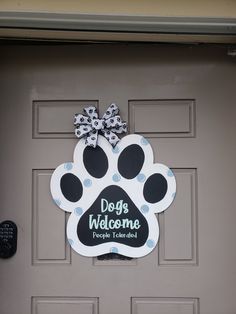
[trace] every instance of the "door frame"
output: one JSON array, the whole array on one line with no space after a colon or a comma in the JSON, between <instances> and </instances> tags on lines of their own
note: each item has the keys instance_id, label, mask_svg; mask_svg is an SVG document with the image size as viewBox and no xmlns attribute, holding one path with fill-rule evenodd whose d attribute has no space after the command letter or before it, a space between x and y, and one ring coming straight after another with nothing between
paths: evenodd
<instances>
[{"instance_id":1,"label":"door frame","mask_svg":"<svg viewBox=\"0 0 236 314\"><path fill-rule=\"evenodd\" d=\"M212 18L190 17L157 17L151 16L107 15L75 14L53 13L17 12L0 12L0 39L11 40L34 40L47 41L70 42L82 41L101 42L122 42L126 41L131 42L157 42L180 43L217 43L236 44L236 18Z\"/></svg>"}]
</instances>

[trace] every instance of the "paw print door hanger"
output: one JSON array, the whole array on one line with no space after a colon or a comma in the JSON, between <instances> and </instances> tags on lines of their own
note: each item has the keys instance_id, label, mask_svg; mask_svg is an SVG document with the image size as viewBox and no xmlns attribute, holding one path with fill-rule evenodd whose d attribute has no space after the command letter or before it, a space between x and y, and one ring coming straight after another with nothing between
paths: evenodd
<instances>
[{"instance_id":1,"label":"paw print door hanger","mask_svg":"<svg viewBox=\"0 0 236 314\"><path fill-rule=\"evenodd\" d=\"M100 120L95 107L85 108L86 116L79 114L75 115L76 134L80 139L75 148L73 162L67 162L57 167L51 178L51 194L56 204L63 210L71 213L67 226L67 237L72 248L81 255L90 257L110 253L116 253L130 257L141 257L150 253L156 246L159 236L159 226L155 214L163 211L169 207L175 197L176 189L176 182L173 172L165 165L153 162L153 152L150 144L144 137L135 134L127 135L120 140L116 134L126 131L126 125L117 114L119 111L116 105L112 104Z\"/></svg>"}]
</instances>

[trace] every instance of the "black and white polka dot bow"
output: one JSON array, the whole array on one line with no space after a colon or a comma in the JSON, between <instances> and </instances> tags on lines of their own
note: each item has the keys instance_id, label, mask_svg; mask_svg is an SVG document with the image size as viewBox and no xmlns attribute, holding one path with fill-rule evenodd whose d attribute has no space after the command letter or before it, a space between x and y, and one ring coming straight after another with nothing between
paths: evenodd
<instances>
[{"instance_id":1,"label":"black and white polka dot bow","mask_svg":"<svg viewBox=\"0 0 236 314\"><path fill-rule=\"evenodd\" d=\"M93 106L90 106L84 109L85 115L81 114L75 114L74 123L75 127L75 135L79 138L85 137L86 141L84 142L89 146L96 147L97 143L98 135L100 133L108 140L113 147L117 144L120 139L115 133L119 134L127 131L127 127L126 122L122 121L120 115L118 115L119 109L116 104L112 103L108 108L101 119L99 119L97 108Z\"/></svg>"}]
</instances>

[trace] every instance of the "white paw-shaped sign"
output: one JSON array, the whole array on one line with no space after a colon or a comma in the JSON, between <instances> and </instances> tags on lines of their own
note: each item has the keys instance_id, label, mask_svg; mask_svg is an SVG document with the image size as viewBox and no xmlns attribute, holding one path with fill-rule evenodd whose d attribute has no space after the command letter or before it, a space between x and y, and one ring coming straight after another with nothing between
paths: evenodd
<instances>
[{"instance_id":1,"label":"white paw-shaped sign","mask_svg":"<svg viewBox=\"0 0 236 314\"><path fill-rule=\"evenodd\" d=\"M153 250L158 242L159 232L158 222L155 214L164 211L173 201L176 190L176 182L173 172L165 165L153 162L153 153L150 143L143 137L135 134L126 136L113 148L105 138L99 135L97 148L93 148L85 145L85 140L81 139L75 147L74 156L74 162L65 163L57 167L51 178L51 193L56 204L63 210L71 213L67 226L67 236L70 244L75 251L84 256L97 256L108 253L116 253L130 257L138 257L145 256Z\"/></svg>"}]
</instances>

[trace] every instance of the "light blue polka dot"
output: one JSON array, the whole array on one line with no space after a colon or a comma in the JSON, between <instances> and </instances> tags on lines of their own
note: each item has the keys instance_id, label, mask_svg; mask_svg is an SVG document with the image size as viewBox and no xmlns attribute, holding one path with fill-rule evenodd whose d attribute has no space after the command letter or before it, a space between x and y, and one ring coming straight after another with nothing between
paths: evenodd
<instances>
[{"instance_id":1,"label":"light blue polka dot","mask_svg":"<svg viewBox=\"0 0 236 314\"><path fill-rule=\"evenodd\" d=\"M68 171L72 169L73 165L70 161L69 163L65 163L64 166L64 168Z\"/></svg>"},{"instance_id":2,"label":"light blue polka dot","mask_svg":"<svg viewBox=\"0 0 236 314\"><path fill-rule=\"evenodd\" d=\"M143 182L147 179L146 178L144 174L141 173L137 175L137 180L142 183Z\"/></svg>"},{"instance_id":3,"label":"light blue polka dot","mask_svg":"<svg viewBox=\"0 0 236 314\"><path fill-rule=\"evenodd\" d=\"M75 214L79 216L82 215L83 211L83 209L79 207L78 207L74 209Z\"/></svg>"},{"instance_id":4,"label":"light blue polka dot","mask_svg":"<svg viewBox=\"0 0 236 314\"><path fill-rule=\"evenodd\" d=\"M118 151L120 151L118 146L116 146L112 149L113 153L115 153L116 154L120 152Z\"/></svg>"},{"instance_id":5,"label":"light blue polka dot","mask_svg":"<svg viewBox=\"0 0 236 314\"><path fill-rule=\"evenodd\" d=\"M148 239L146 243L146 244L149 248L153 248L155 246L155 242L151 239Z\"/></svg>"},{"instance_id":6,"label":"light blue polka dot","mask_svg":"<svg viewBox=\"0 0 236 314\"><path fill-rule=\"evenodd\" d=\"M118 248L116 247L112 247L110 250L111 253L118 253Z\"/></svg>"},{"instance_id":7,"label":"light blue polka dot","mask_svg":"<svg viewBox=\"0 0 236 314\"><path fill-rule=\"evenodd\" d=\"M174 175L171 169L169 169L167 173L167 174L169 177L173 177Z\"/></svg>"},{"instance_id":8,"label":"light blue polka dot","mask_svg":"<svg viewBox=\"0 0 236 314\"><path fill-rule=\"evenodd\" d=\"M177 193L173 193L172 196L172 198L175 198L176 194Z\"/></svg>"},{"instance_id":9,"label":"light blue polka dot","mask_svg":"<svg viewBox=\"0 0 236 314\"><path fill-rule=\"evenodd\" d=\"M74 242L72 239L68 239L69 244L72 246L73 246Z\"/></svg>"},{"instance_id":10,"label":"light blue polka dot","mask_svg":"<svg viewBox=\"0 0 236 314\"><path fill-rule=\"evenodd\" d=\"M55 204L58 206L62 205L61 204L61 201L58 199L54 199Z\"/></svg>"},{"instance_id":11,"label":"light blue polka dot","mask_svg":"<svg viewBox=\"0 0 236 314\"><path fill-rule=\"evenodd\" d=\"M83 182L85 187L90 187L92 185L92 181L89 179L85 179L84 182Z\"/></svg>"},{"instance_id":12,"label":"light blue polka dot","mask_svg":"<svg viewBox=\"0 0 236 314\"><path fill-rule=\"evenodd\" d=\"M144 204L145 205L142 205L140 209L142 213L148 213L149 209L149 206Z\"/></svg>"},{"instance_id":13,"label":"light blue polka dot","mask_svg":"<svg viewBox=\"0 0 236 314\"><path fill-rule=\"evenodd\" d=\"M121 180L121 176L118 174L114 174L112 177L113 181L115 182L119 182Z\"/></svg>"},{"instance_id":14,"label":"light blue polka dot","mask_svg":"<svg viewBox=\"0 0 236 314\"><path fill-rule=\"evenodd\" d=\"M147 139L143 137L142 137L140 142L141 142L142 145L148 145L149 143Z\"/></svg>"}]
</instances>

